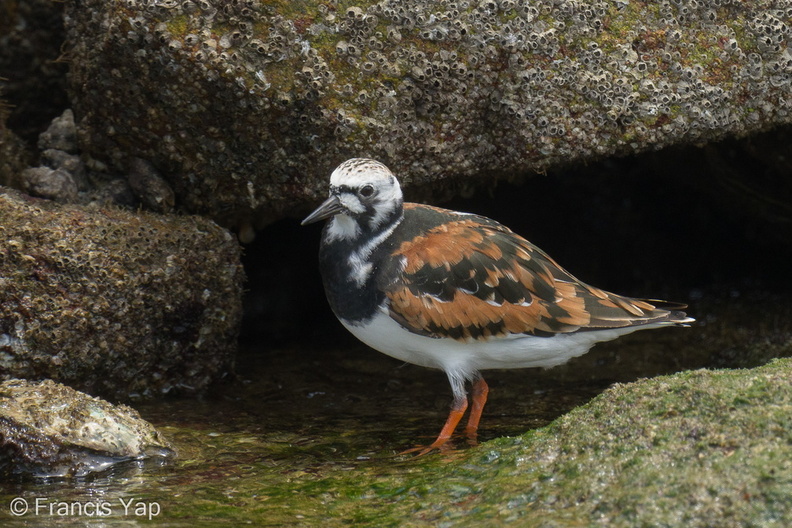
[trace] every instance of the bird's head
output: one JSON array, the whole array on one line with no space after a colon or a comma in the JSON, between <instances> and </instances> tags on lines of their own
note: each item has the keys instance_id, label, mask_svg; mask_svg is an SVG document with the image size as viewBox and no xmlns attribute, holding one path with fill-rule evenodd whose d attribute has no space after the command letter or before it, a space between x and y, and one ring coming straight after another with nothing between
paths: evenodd
<instances>
[{"instance_id":1,"label":"bird's head","mask_svg":"<svg viewBox=\"0 0 792 528\"><path fill-rule=\"evenodd\" d=\"M321 205L302 221L302 226L329 218L333 219L331 229L339 238L351 238L359 235L363 232L376 232L400 217L402 213L403 197L398 180L385 165L375 160L363 158L353 158L342 163L331 174L329 196Z\"/></svg>"}]
</instances>

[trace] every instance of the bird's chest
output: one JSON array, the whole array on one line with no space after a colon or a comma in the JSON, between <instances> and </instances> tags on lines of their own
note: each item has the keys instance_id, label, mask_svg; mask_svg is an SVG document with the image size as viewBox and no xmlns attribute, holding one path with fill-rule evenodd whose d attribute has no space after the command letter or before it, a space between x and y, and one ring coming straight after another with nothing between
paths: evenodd
<instances>
[{"instance_id":1,"label":"bird's chest","mask_svg":"<svg viewBox=\"0 0 792 528\"><path fill-rule=\"evenodd\" d=\"M377 255L364 255L353 245L339 241L334 243L323 243L319 255L320 269L328 302L335 315L344 322L355 325L369 320L377 313L385 298L385 294L377 285L382 282L383 262Z\"/></svg>"}]
</instances>

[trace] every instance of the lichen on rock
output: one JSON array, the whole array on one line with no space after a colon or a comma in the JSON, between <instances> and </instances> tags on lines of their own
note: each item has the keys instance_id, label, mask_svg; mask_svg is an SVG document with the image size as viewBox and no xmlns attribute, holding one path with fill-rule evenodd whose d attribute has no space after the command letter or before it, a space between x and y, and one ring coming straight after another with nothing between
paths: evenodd
<instances>
[{"instance_id":1,"label":"lichen on rock","mask_svg":"<svg viewBox=\"0 0 792 528\"><path fill-rule=\"evenodd\" d=\"M233 236L209 220L193 217L133 213L112 207L93 208L57 204L0 187L0 378L54 379L91 393L123 399L155 397L171 392L200 392L231 369L241 315L242 273L239 244Z\"/></svg>"}]
</instances>

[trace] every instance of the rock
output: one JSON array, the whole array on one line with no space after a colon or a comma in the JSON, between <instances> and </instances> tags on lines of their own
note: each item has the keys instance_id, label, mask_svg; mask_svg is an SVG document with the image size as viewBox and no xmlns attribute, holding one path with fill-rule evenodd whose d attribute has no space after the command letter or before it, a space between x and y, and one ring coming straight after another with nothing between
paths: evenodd
<instances>
[{"instance_id":1,"label":"rock","mask_svg":"<svg viewBox=\"0 0 792 528\"><path fill-rule=\"evenodd\" d=\"M0 189L0 377L35 379L50 378L94 394L123 399L153 397L176 391L190 393L200 392L227 373L232 366L241 315L242 275L239 244L230 233L208 220L196 217L133 213L113 207L83 207L30 198L5 188Z\"/></svg>"},{"instance_id":2,"label":"rock","mask_svg":"<svg viewBox=\"0 0 792 528\"><path fill-rule=\"evenodd\" d=\"M21 178L23 189L30 195L57 201L63 203L72 203L76 201L78 189L76 184L70 173L60 169L54 170L47 167L37 167L23 170L21 174Z\"/></svg>"},{"instance_id":3,"label":"rock","mask_svg":"<svg viewBox=\"0 0 792 528\"><path fill-rule=\"evenodd\" d=\"M41 154L41 160L42 164L53 169L61 170L69 174L80 192L89 189L89 183L87 178L85 165L82 161L79 156L57 149L46 149Z\"/></svg>"},{"instance_id":4,"label":"rock","mask_svg":"<svg viewBox=\"0 0 792 528\"><path fill-rule=\"evenodd\" d=\"M139 203L137 197L130 187L128 180L121 178L116 178L100 184L90 195L90 203L105 206L115 205L130 208L136 207Z\"/></svg>"},{"instance_id":5,"label":"rock","mask_svg":"<svg viewBox=\"0 0 792 528\"><path fill-rule=\"evenodd\" d=\"M593 525L620 527L645 526L786 526L792 519L792 500L786 491L792 478L792 445L787 440L792 389L789 383L792 365L788 358L752 370L692 371L612 387L590 403L571 412L544 429L517 438L494 441L491 448L463 462L469 479L488 483L489 490L469 501L457 496L457 502L464 505L456 514L473 513L489 519L522 516L525 525L532 525L530 520L577 519Z\"/></svg>"},{"instance_id":6,"label":"rock","mask_svg":"<svg viewBox=\"0 0 792 528\"><path fill-rule=\"evenodd\" d=\"M54 149L70 153L76 153L78 149L76 134L76 130L73 113L71 109L66 109L60 117L53 119L48 129L39 136L38 146L41 150Z\"/></svg>"},{"instance_id":7,"label":"rock","mask_svg":"<svg viewBox=\"0 0 792 528\"><path fill-rule=\"evenodd\" d=\"M40 477L79 477L103 470L120 462L150 458L173 459L175 453L170 443L132 408L124 405L114 406L107 402L49 380L38 382L16 379L0 383L0 474L28 474Z\"/></svg>"},{"instance_id":8,"label":"rock","mask_svg":"<svg viewBox=\"0 0 792 528\"><path fill-rule=\"evenodd\" d=\"M665 0L656 3L595 1L481 2L372 1L345 8L326 2L285 3L204 1L197 2L130 2L68 1L65 11L74 107L80 140L86 152L118 167L127 167L131 156L143 157L163 172L180 205L229 225L261 224L309 206L326 193L327 173L346 157L365 156L381 159L412 186L430 186L439 194L496 175L538 171L554 166L688 142L705 142L728 135L744 135L790 121L790 11L772 0L710 2Z\"/></svg>"},{"instance_id":9,"label":"rock","mask_svg":"<svg viewBox=\"0 0 792 528\"><path fill-rule=\"evenodd\" d=\"M175 199L173 191L152 164L139 158L133 158L130 163L130 170L128 178L129 184L134 193L149 210L161 213L167 213L172 212L175 204Z\"/></svg>"}]
</instances>

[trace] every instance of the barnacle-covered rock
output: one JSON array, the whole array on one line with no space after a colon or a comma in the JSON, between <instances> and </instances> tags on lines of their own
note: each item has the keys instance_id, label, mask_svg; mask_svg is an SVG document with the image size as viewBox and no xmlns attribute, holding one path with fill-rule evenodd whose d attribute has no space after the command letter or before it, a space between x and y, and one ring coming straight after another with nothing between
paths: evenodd
<instances>
[{"instance_id":1,"label":"barnacle-covered rock","mask_svg":"<svg viewBox=\"0 0 792 528\"><path fill-rule=\"evenodd\" d=\"M107 2L91 0L66 3L73 99L82 144L91 154L125 167L133 155L149 160L168 179L181 205L227 224L276 218L323 194L327 172L348 156L378 157L415 185L534 170L572 161L748 133L791 121L792 57L790 53L792 6L789 1L767 0L701 2L696 0L622 1L541 0L534 2L389 0L358 2L352 7L339 2L181 1L176 0Z\"/></svg>"},{"instance_id":2,"label":"barnacle-covered rock","mask_svg":"<svg viewBox=\"0 0 792 528\"><path fill-rule=\"evenodd\" d=\"M169 442L133 409L124 405L114 405L50 380L38 382L16 379L0 382L0 474L27 474L46 477L83 476L89 473L100 471L120 462L150 458L171 459L176 455Z\"/></svg>"},{"instance_id":3,"label":"barnacle-covered rock","mask_svg":"<svg viewBox=\"0 0 792 528\"><path fill-rule=\"evenodd\" d=\"M241 314L241 284L243 279L238 242L232 235L209 220L196 217L172 216L128 212L114 207L90 208L32 198L6 188L0 188L0 378L54 379L90 393L122 399L157 396L172 391L197 392L226 373L231 366Z\"/></svg>"}]
</instances>

